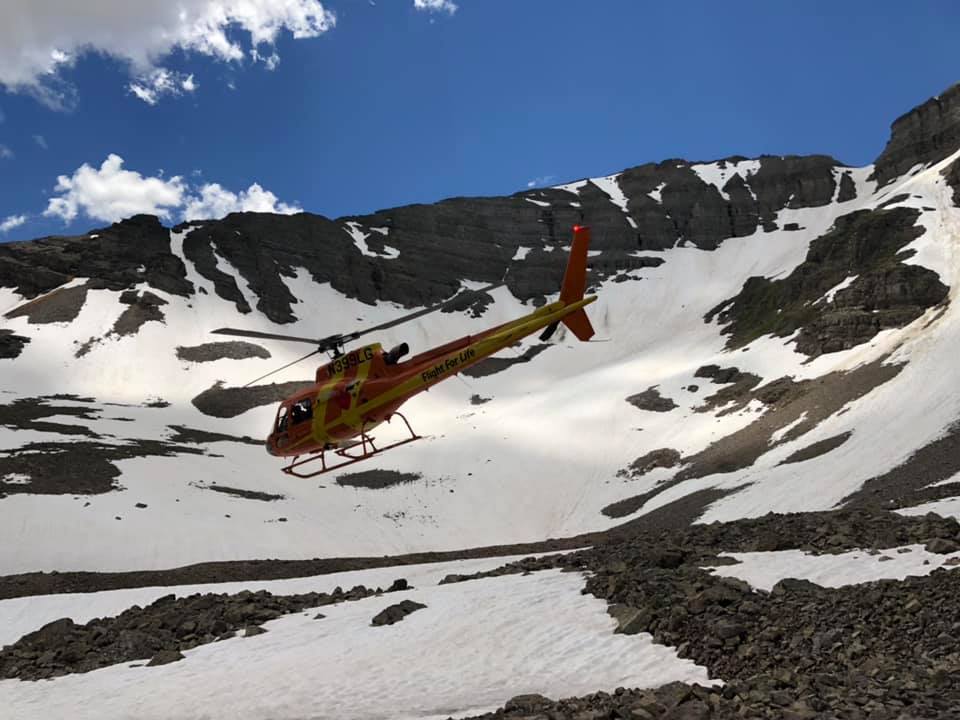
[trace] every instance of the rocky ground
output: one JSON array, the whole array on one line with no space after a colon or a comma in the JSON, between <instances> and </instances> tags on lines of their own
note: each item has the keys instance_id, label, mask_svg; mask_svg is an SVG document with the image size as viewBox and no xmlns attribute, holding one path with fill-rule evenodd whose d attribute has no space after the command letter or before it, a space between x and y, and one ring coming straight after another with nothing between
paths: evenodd
<instances>
[{"instance_id":1,"label":"rocky ground","mask_svg":"<svg viewBox=\"0 0 960 720\"><path fill-rule=\"evenodd\" d=\"M731 523L694 526L684 531L641 534L562 557L523 561L482 575L532 571L546 566L588 571L585 591L607 601L622 633L651 632L656 642L676 647L680 655L707 667L719 683L713 689L676 683L656 690L630 689L556 701L534 696L515 698L498 711L479 718L522 718L542 720L621 718L960 718L960 653L954 640L960 627L960 574L944 569L902 581L881 581L830 589L806 581L782 580L769 593L753 590L740 580L716 577L701 567L720 564L717 552L800 549L815 553L841 552L859 547L880 549L920 542L932 553L960 551L960 524L937 517L906 518L887 513L841 512L768 517ZM451 576L447 582L468 580Z\"/></svg>"},{"instance_id":2,"label":"rocky ground","mask_svg":"<svg viewBox=\"0 0 960 720\"><path fill-rule=\"evenodd\" d=\"M168 595L143 608L135 606L112 618L98 618L80 626L68 618L54 621L0 651L0 678L36 680L89 671L114 664L148 659L150 665L166 664L183 658L182 651L204 644L234 637L241 629L247 637L267 632L261 624L284 615L346 601L362 599L383 593L383 589L369 589L361 585L344 592L339 586L330 593L311 593L277 597L266 591L253 593L247 591L232 595L198 594L183 598ZM406 599L373 618L374 625L393 623L422 606ZM400 578L385 592L391 592L409 589L406 581Z\"/></svg>"},{"instance_id":3,"label":"rocky ground","mask_svg":"<svg viewBox=\"0 0 960 720\"><path fill-rule=\"evenodd\" d=\"M595 537L593 547L564 554L526 559L470 576L449 575L442 583L463 582L476 578L553 569L585 573L584 591L606 601L621 634L651 633L655 642L677 648L678 654L708 668L717 685L710 687L674 683L654 690L634 688L557 700L534 696L515 697L498 711L477 717L537 720L591 720L625 718L939 718L960 717L960 651L954 642L960 627L960 575L948 566L927 576L827 588L803 580L783 579L768 592L753 589L741 580L715 575L709 568L737 562L721 553L798 549L813 554L839 553L859 548L880 560L906 545L923 544L928 552L944 554L960 551L960 523L937 516L907 517L879 510L857 509L828 512L780 515L667 530L635 526ZM285 613L307 611L336 601L366 597L381 591L361 588L278 598L266 592L162 598L146 608L132 607L117 617L94 620L81 627L68 620L56 621L0 651L0 677L34 679L84 671L120 662L148 659L155 664L177 660L182 650L235 635L260 633L260 625ZM412 601L392 605L370 621L375 625L393 623L421 606ZM401 579L390 590L408 589Z\"/></svg>"}]
</instances>

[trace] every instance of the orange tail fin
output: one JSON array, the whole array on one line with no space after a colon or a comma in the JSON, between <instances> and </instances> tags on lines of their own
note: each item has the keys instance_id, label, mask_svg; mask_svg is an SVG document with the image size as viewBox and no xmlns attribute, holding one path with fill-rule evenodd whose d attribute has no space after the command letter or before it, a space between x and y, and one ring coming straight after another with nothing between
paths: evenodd
<instances>
[{"instance_id":1,"label":"orange tail fin","mask_svg":"<svg viewBox=\"0 0 960 720\"><path fill-rule=\"evenodd\" d=\"M590 242L590 227L576 225L573 229L573 241L564 277L560 295L560 300L566 303L575 302L583 298L586 287L586 276L587 254ZM594 330L584 310L582 308L563 318L562 322L582 341L590 339L594 334Z\"/></svg>"}]
</instances>

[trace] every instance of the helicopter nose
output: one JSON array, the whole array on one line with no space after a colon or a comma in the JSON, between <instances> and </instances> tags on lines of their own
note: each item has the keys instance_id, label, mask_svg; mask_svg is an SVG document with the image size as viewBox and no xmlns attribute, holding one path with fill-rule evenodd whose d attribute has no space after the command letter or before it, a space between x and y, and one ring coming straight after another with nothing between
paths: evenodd
<instances>
[{"instance_id":1,"label":"helicopter nose","mask_svg":"<svg viewBox=\"0 0 960 720\"><path fill-rule=\"evenodd\" d=\"M276 455L274 445L274 435L272 434L267 437L265 441L265 445L266 449L269 454L274 456Z\"/></svg>"}]
</instances>

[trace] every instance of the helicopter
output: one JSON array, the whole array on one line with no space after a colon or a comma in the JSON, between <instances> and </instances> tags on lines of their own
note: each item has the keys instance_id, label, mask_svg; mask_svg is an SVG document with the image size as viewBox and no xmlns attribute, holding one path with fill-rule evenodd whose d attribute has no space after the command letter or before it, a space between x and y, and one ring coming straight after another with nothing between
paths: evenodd
<instances>
[{"instance_id":1,"label":"helicopter","mask_svg":"<svg viewBox=\"0 0 960 720\"><path fill-rule=\"evenodd\" d=\"M520 318L440 345L401 362L410 350L406 342L387 351L377 342L346 352L345 345L366 334L402 324L462 301L460 297L364 330L315 339L221 327L210 332L217 334L314 344L315 351L267 374L272 374L319 353L330 353L331 361L317 368L314 385L281 401L265 446L270 455L292 459L281 471L299 478L310 478L357 463L394 448L421 439L398 409L410 398L455 375L495 353L542 329L540 340L547 341L562 322L580 341L588 341L595 333L584 308L598 298L594 295L585 297L587 256L590 240L589 226L573 226L573 240L558 300L545 305ZM389 423L395 417L401 418L410 436L379 447L369 432L385 421ZM492 285L476 291L482 293L502 285ZM331 451L335 457L328 461Z\"/></svg>"}]
</instances>

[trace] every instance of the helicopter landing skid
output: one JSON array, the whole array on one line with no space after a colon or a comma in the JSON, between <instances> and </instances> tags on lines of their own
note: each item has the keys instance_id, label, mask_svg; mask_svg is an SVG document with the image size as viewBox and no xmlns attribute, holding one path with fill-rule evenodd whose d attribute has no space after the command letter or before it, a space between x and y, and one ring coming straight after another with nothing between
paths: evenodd
<instances>
[{"instance_id":1,"label":"helicopter landing skid","mask_svg":"<svg viewBox=\"0 0 960 720\"><path fill-rule=\"evenodd\" d=\"M360 438L347 446L337 448L332 451L341 459L333 464L327 464L326 449L312 452L309 457L302 459L297 455L288 466L282 468L282 472L295 477L307 479L321 475L362 461L391 449L413 442L423 438L413 431L408 420L400 412L395 412L387 419L389 423L393 416L398 416L402 419L410 434L408 438L397 441L382 447L377 447L374 443L374 438L366 433L366 422L361 428ZM320 461L321 469L311 472L302 472L297 470L308 464L316 463Z\"/></svg>"}]
</instances>

